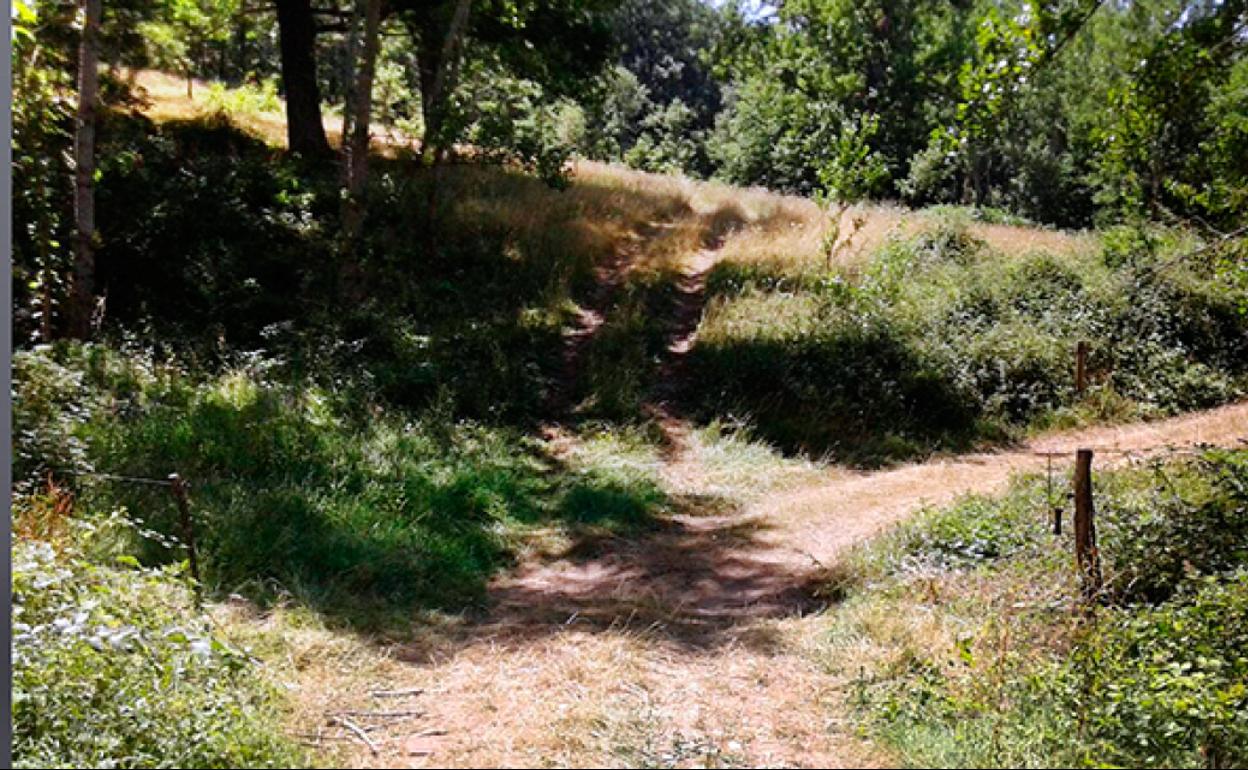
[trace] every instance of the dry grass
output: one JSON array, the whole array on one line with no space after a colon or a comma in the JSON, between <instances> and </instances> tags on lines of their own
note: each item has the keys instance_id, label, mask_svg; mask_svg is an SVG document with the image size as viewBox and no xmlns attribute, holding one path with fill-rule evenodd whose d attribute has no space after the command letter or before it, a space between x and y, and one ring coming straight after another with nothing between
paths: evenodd
<instances>
[{"instance_id":1,"label":"dry grass","mask_svg":"<svg viewBox=\"0 0 1248 770\"><path fill-rule=\"evenodd\" d=\"M72 539L73 514L75 501L73 493L69 488L58 483L49 475L45 486L33 494L15 497L12 512L13 535L20 540L38 541L50 544L54 549L61 550Z\"/></svg>"},{"instance_id":2,"label":"dry grass","mask_svg":"<svg viewBox=\"0 0 1248 770\"><path fill-rule=\"evenodd\" d=\"M569 244L599 254L633 244L635 270L675 270L701 249L715 248L717 261L739 264L764 264L784 274L825 270L829 258L826 240L833 227L828 213L810 199L672 175L653 174L592 161L577 161L570 170L575 183L565 193L536 194L530 189L516 201L497 196L475 199L464 215L491 217L495 221L530 231L546 226L552 209L574 210L585 225L586 243ZM930 215L887 204L861 204L843 210L831 256L840 263L865 258L892 237L916 233L930 222ZM188 97L186 78L152 70L121 70L119 76L133 84L146 103L142 112L157 122L198 118L215 111L208 103L209 83L195 80L192 97ZM1034 228L976 223L970 232L1006 255L1042 249L1058 253L1076 253L1095 245L1094 236ZM235 124L275 147L285 146L285 112L277 111L237 110L228 115ZM389 157L415 143L379 125L373 125L374 148ZM332 144L340 143L340 119L328 112L323 118Z\"/></svg>"},{"instance_id":3,"label":"dry grass","mask_svg":"<svg viewBox=\"0 0 1248 770\"><path fill-rule=\"evenodd\" d=\"M815 653L832 675L850 679L870 671L870 679L894 676L912 669L918 663L942 672L951 687L968 695L986 690L1022 657L1036 662L1063 653L1080 619L1078 613L1052 610L1066 605L1075 591L1074 581L1037 584L1034 576L1021 571L965 571L908 576L884 588L875 586L870 594L860 594L838 608L827 634L819 640ZM852 698L854 685L849 685L847 695Z\"/></svg>"},{"instance_id":4,"label":"dry grass","mask_svg":"<svg viewBox=\"0 0 1248 770\"><path fill-rule=\"evenodd\" d=\"M408 666L396 658L383 640L328 628L318 616L306 610L282 606L263 611L239 598L208 608L220 634L253 653L264 663L265 672L288 696L289 711L286 716L287 736L315 750L319 764L341 767L359 766L353 758L370 753L349 729L334 721L335 716L351 711L350 721L367 729L371 739L392 754L407 735L427 729L418 718L371 718L361 715L367 712L423 711L420 696L375 698L373 692L402 690L408 678ZM425 634L446 625L447 620L431 617L424 619Z\"/></svg>"},{"instance_id":5,"label":"dry grass","mask_svg":"<svg viewBox=\"0 0 1248 770\"><path fill-rule=\"evenodd\" d=\"M676 175L656 175L591 161L579 161L571 168L574 184L568 192L577 201L574 205L593 219L630 222L634 231L644 235L631 262L633 270L679 270L698 252L709 249L725 254L730 245L755 230L773 231L807 215L799 212L808 202L775 194L759 189L744 190L719 183L698 181ZM613 193L597 211L587 210L580 197L595 189L608 189Z\"/></svg>"},{"instance_id":6,"label":"dry grass","mask_svg":"<svg viewBox=\"0 0 1248 770\"><path fill-rule=\"evenodd\" d=\"M715 618L722 602L740 601L744 585L785 585L820 573L853 546L927 502L939 505L961 493L999 490L1016 471L1043 468L1043 459L1013 451L866 474L791 468L808 485L795 491L759 495L744 513L677 517L685 526L633 542L611 539L586 552L539 553L494 585L498 603L486 617L422 616L413 618L410 635L402 639L367 639L330 630L291 610L264 616L237 608L224 609L226 627L269 638L261 653L288 683L297 706L291 730L314 734L321 724L326 760L351 766L864 766L887 761L862 745L839 719L860 666L905 665L913 659L956 662L957 640L983 623L971 608L988 604L1001 620L975 639L977 665L985 667L1017 647L1031 608L1047 607L1058 585L1005 584L976 575L917 575L890 601L847 605L832 613L809 615L763 609ZM1243 404L1150 425L1069 432L1033 444L1047 450L1085 445L1140 449L1204 442L1228 444L1248 433L1248 406ZM375 756L356 740L323 724L327 712L394 708L368 697L370 689L424 689L405 706L423 715L376 731L382 750ZM760 449L735 447L712 435L694 436L691 451L709 464L687 492L734 491L750 487L749 464ZM645 471L656 463L654 455L602 437L568 449L572 452L623 454L623 461ZM1030 646L1045 650L1060 641L1059 630ZM759 482L766 484L773 474L763 462Z\"/></svg>"},{"instance_id":7,"label":"dry grass","mask_svg":"<svg viewBox=\"0 0 1248 770\"><path fill-rule=\"evenodd\" d=\"M685 438L679 457L671 458L660 470L666 486L673 494L729 501L735 505L750 504L766 496L825 479L831 471L827 465L802 457L786 457L776 450L753 438L739 426L731 429L714 422L698 430L691 430Z\"/></svg>"},{"instance_id":8,"label":"dry grass","mask_svg":"<svg viewBox=\"0 0 1248 770\"><path fill-rule=\"evenodd\" d=\"M796 757L826 767L875 765L859 744L824 716L839 697L840 682L821 673L811 654L824 626L794 620L773 622L753 629L736 643L710 653L685 650L666 639L661 629L631 627L625 622L605 633L574 622L531 637L501 626L464 640L449 627L443 636L396 644L360 639L330 631L295 613L280 610L265 616L233 605L217 609L217 619L226 634L263 656L273 676L292 693L291 734L317 748L322 762L347 767L692 767L791 766ZM331 718L345 711L380 749L376 754ZM420 713L404 719L369 718L367 711L411 711ZM407 698L371 698L375 690L405 691L420 690Z\"/></svg>"},{"instance_id":9,"label":"dry grass","mask_svg":"<svg viewBox=\"0 0 1248 770\"><path fill-rule=\"evenodd\" d=\"M839 264L853 264L865 259L891 239L912 236L931 226L935 215L925 211L912 211L899 206L886 204L857 204L840 211L836 228L832 227L832 215L809 199L775 194L760 190L750 190L740 194L753 204L750 210L767 214L746 219L746 225L725 242L720 254L721 262L746 266L766 266L770 272L789 275L824 272L831 260ZM974 222L968 226L969 233L1005 256L1016 256L1039 250L1064 255L1085 253L1097 247L1097 237L1087 232L1071 233L1050 229ZM835 230L836 238L830 245L827 241Z\"/></svg>"},{"instance_id":10,"label":"dry grass","mask_svg":"<svg viewBox=\"0 0 1248 770\"><path fill-rule=\"evenodd\" d=\"M807 484L803 490L758 495L746 512L683 518L689 526L688 548L640 573L638 567L681 533L670 529L634 543L610 540L596 550L559 555L542 548L495 585L496 605L487 616L416 615L408 631L394 638L367 637L330 628L306 611L287 608L264 612L238 601L213 608L222 632L253 650L292 697L288 731L318 748L322 762L354 767L607 766L870 766L888 760L865 747L839 718L860 666L903 665L913 659L955 662L956 641L978 622L958 609L988 603L1002 619L992 634L978 634L976 654L985 666L1016 644L1028 607L1042 607L1060 586L1005 585L973 575L917 576L891 601L848 605L833 613L767 612L715 620L707 613L738 595L742 582L766 577L779 586L818 572L848 548L912 511L922 501L941 502L963 492L996 490L1017 469L1035 469L1042 459L1007 452L862 475L786 465L755 446L707 432L693 434L689 451L704 468L682 493L741 495L784 479ZM1087 445L1142 449L1197 442L1230 443L1248 433L1248 405L1240 405L1151 425L1082 431L1049 437L1033 446L1049 449ZM581 462L600 465L607 454L637 472L652 472L661 460L634 444L606 434L569 448ZM330 717L348 710L379 747L376 755ZM722 585L707 584L712 575L694 570L697 555L710 550L706 563L725 573ZM572 589L583 590L587 611L557 611ZM423 690L403 698L374 698L372 690ZM400 718L368 717L377 711L420 713Z\"/></svg>"},{"instance_id":11,"label":"dry grass","mask_svg":"<svg viewBox=\"0 0 1248 770\"><path fill-rule=\"evenodd\" d=\"M1099 244L1097 236L1087 231L1069 232L1049 229L1009 225L976 223L971 229L972 234L984 240L992 248L1007 255L1024 254L1031 251L1044 251L1061 255L1073 255L1095 250Z\"/></svg>"},{"instance_id":12,"label":"dry grass","mask_svg":"<svg viewBox=\"0 0 1248 770\"><path fill-rule=\"evenodd\" d=\"M186 78L155 70L139 70L122 68L117 71L118 79L128 82L142 101L141 112L156 122L196 119L222 111L219 106L213 106L209 97L213 84L193 78L189 96ZM287 140L284 104L279 101L279 108L275 110L227 110L227 115L235 125L273 147L285 147ZM412 146L413 141L391 128L372 123L373 149L388 157L394 156L398 150ZM322 119L331 146L341 147L341 112L337 108L324 111Z\"/></svg>"},{"instance_id":13,"label":"dry grass","mask_svg":"<svg viewBox=\"0 0 1248 770\"><path fill-rule=\"evenodd\" d=\"M200 118L215 112L207 103L211 85L204 81L194 79L191 94L187 96L187 79L154 70L120 70L119 78L130 83L134 91L142 100L141 112L156 123ZM238 127L276 148L286 144L286 127L284 111L252 111L231 113L229 117Z\"/></svg>"},{"instance_id":14,"label":"dry grass","mask_svg":"<svg viewBox=\"0 0 1248 770\"><path fill-rule=\"evenodd\" d=\"M657 175L592 161L577 161L571 169L572 178L586 184L573 186L565 195L552 190L549 201L518 200L515 207L498 206L479 213L500 216L500 221L519 226L540 225L541 217L533 215L552 206L569 205L589 220L628 227L647 222L673 223L687 218L690 227L704 216L733 218L739 209L751 222L773 218L782 207L805 203L802 199L776 195L760 189L744 190L723 184L700 182L676 175ZM189 96L186 78L156 70L119 68L117 78L129 83L141 100L141 112L158 123L202 117L215 111L207 99L213 84L194 78ZM277 148L286 144L285 108L274 110L232 112L229 116L238 127ZM412 144L408 137L398 137L385 127L373 125L374 149L394 149ZM340 144L340 114L332 109L321 116L332 145ZM595 190L584 196L585 187L607 189L615 193L604 197ZM683 244L693 246L701 232L697 231Z\"/></svg>"}]
</instances>

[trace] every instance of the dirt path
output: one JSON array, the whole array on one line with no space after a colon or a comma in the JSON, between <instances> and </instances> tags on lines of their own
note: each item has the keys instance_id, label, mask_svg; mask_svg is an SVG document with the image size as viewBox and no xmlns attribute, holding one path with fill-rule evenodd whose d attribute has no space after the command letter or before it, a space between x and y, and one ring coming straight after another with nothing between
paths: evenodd
<instances>
[{"instance_id":1,"label":"dirt path","mask_svg":"<svg viewBox=\"0 0 1248 770\"><path fill-rule=\"evenodd\" d=\"M706 301L706 282L723 240L717 238L687 259L676 282L674 303L670 315L664 355L659 368L658 383L650 400L643 409L661 431L665 445L664 477L670 486L687 486L699 473L698 464L689 451L692 426L681 414L679 400L686 385L686 359L694 344Z\"/></svg>"},{"instance_id":2,"label":"dirt path","mask_svg":"<svg viewBox=\"0 0 1248 770\"><path fill-rule=\"evenodd\" d=\"M695 509L670 517L659 531L640 539L585 543L550 560L529 562L493 583L494 608L485 620L396 650L409 679L400 685L425 687L423 724L446 729L446 734L396 742L375 757L360 756L361 763L385 766L707 766L753 765L818 767L869 766L886 763L856 740L849 726L835 722L842 684L816 667L809 652L827 626L810 588L840 551L894 523L924 504L940 504L964 493L999 491L1015 472L1044 469L1045 459L1031 452L1072 450L1079 446L1147 452L1203 444L1233 445L1248 437L1248 402L1156 423L1051 434L1017 450L951 458L877 472L830 471L819 482L763 499L731 514L700 515ZM1098 457L1097 468L1124 458L1107 452Z\"/></svg>"},{"instance_id":3,"label":"dirt path","mask_svg":"<svg viewBox=\"0 0 1248 770\"><path fill-rule=\"evenodd\" d=\"M1094 459L1094 470L1162 453L1173 448L1188 448L1205 444L1230 447L1248 439L1248 402L1156 422L1100 427L1049 434L1014 450L942 458L882 472L849 474L821 485L816 485L765 501L749 513L760 521L783 521L763 539L777 551L786 551L785 563L829 562L847 545L866 539L925 505L942 505L966 493L994 493L1002 490L1014 474L1046 470L1047 460L1040 452L1065 453L1053 459L1054 472L1065 472L1073 463L1074 450L1083 446L1100 452Z\"/></svg>"},{"instance_id":4,"label":"dirt path","mask_svg":"<svg viewBox=\"0 0 1248 770\"><path fill-rule=\"evenodd\" d=\"M631 242L594 270L594 287L586 302L579 306L570 326L564 330L561 369L559 378L550 392L547 402L547 411L559 419L566 419L574 408L575 391L580 380L585 356L591 343L604 324L614 298L627 279L629 271L643 240L648 236L644 233L635 233ZM548 439L555 439L560 432L553 422L544 429Z\"/></svg>"},{"instance_id":5,"label":"dirt path","mask_svg":"<svg viewBox=\"0 0 1248 770\"><path fill-rule=\"evenodd\" d=\"M1149 424L1051 434L1014 450L946 458L872 473L827 469L815 481L729 510L699 505L700 462L691 447L691 430L674 405L684 355L692 345L704 298L705 277L715 258L712 246L692 255L677 289L661 389L649 407L668 441L663 478L688 504L643 538L582 540L563 553L530 559L492 583L490 614L392 649L403 666L398 687L421 687L422 726L439 734L414 734L353 758L355 766L869 766L887 763L856 739L851 728L836 721L842 683L817 667L810 652L827 627L813 588L840 553L928 504L942 504L961 494L997 492L1016 472L1042 470L1047 462L1037 451L1071 451L1080 446L1147 453L1174 446L1231 445L1248 437L1248 403ZM603 268L601 288L567 339L568 393L580 359L630 266L624 257ZM553 454L568 453L576 438L556 425L550 429ZM1104 451L1096 467L1123 460L1125 454ZM770 482L761 470L759 489Z\"/></svg>"}]
</instances>

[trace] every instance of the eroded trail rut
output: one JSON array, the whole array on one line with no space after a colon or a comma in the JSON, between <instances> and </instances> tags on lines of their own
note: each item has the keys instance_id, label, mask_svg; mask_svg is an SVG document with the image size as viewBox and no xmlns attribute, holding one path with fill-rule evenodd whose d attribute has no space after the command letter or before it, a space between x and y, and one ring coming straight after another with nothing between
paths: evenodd
<instances>
[{"instance_id":1,"label":"eroded trail rut","mask_svg":"<svg viewBox=\"0 0 1248 770\"><path fill-rule=\"evenodd\" d=\"M1232 446L1248 437L1248 402L1159 422L1052 434L1013 450L946 458L877 472L829 470L801 486L766 495L730 511L699 512L697 504L666 518L656 531L636 539L610 538L580 543L568 552L532 558L493 583L489 616L451 632L395 649L411 685L425 689L426 721L446 734L388 745L376 756L360 755L361 765L412 766L871 766L886 762L854 738L852 727L839 721L842 683L818 667L809 651L826 627L812 586L846 548L870 537L928 504L942 504L964 494L1002 490L1013 474L1046 468L1037 451L1071 451L1080 446L1144 453L1203 444ZM692 432L659 393L651 409L668 439L665 476L687 496L697 488L697 459L687 446ZM713 261L712 252L700 252L688 267L687 297L674 324L664 376L680 377L679 357L693 344L705 272ZM1107 452L1096 463L1102 468L1125 455ZM552 441L575 441L561 434Z\"/></svg>"}]
</instances>

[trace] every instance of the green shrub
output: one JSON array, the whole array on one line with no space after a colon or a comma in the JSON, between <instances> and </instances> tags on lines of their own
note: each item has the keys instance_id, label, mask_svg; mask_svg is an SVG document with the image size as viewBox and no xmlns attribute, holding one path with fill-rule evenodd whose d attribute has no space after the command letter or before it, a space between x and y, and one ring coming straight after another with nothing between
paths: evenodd
<instances>
[{"instance_id":1,"label":"green shrub","mask_svg":"<svg viewBox=\"0 0 1248 770\"><path fill-rule=\"evenodd\" d=\"M29 492L48 471L72 472L91 471L91 464L77 427L89 414L83 372L60 364L45 353L46 348L32 351L15 351L13 357L13 379L21 385L15 388L13 395L13 442L12 469L15 488L20 492Z\"/></svg>"},{"instance_id":2,"label":"green shrub","mask_svg":"<svg viewBox=\"0 0 1248 770\"><path fill-rule=\"evenodd\" d=\"M837 639L872 639L875 618L921 617L916 625L884 623L879 664L857 673L856 700L876 734L909 766L1054 767L1089 766L1181 767L1240 766L1248 759L1248 549L1245 491L1248 487L1248 451L1210 451L1193 460L1175 460L1162 466L1097 474L1098 539L1108 585L1103 604L1090 613L1077 608L1069 532L1059 539L1048 533L1048 489L1044 479L1029 477L998 498L971 498L908 523L858 557L846 580L850 611L837 629ZM949 650L932 644L931 630L950 631Z\"/></svg>"},{"instance_id":3,"label":"green shrub","mask_svg":"<svg viewBox=\"0 0 1248 770\"><path fill-rule=\"evenodd\" d=\"M1158 415L1224 403L1241 395L1248 380L1248 317L1239 312L1243 294L1209 268L1180 262L1156 269L1173 255L1167 250L1129 260L1035 252L1007 258L970 235L968 218L957 212L939 216L923 233L887 244L864 265L827 274L769 274L764 267L717 267L708 284L715 295L692 357L703 414L708 418L726 413L751 415L761 436L784 448L832 454L843 460L871 464L942 448L956 449L977 441L998 439L1057 422ZM1075 392L1072 351L1080 340L1089 341L1091 387L1082 394Z\"/></svg>"},{"instance_id":4,"label":"green shrub","mask_svg":"<svg viewBox=\"0 0 1248 770\"><path fill-rule=\"evenodd\" d=\"M980 497L967 498L950 509L930 512L901 527L893 537L898 538L890 559L894 569L948 570L972 567L1013 556L1025 548L1043 544L1043 531L1038 525L1036 510L1043 510L1043 488L1031 485L1002 500Z\"/></svg>"},{"instance_id":5,"label":"green shrub","mask_svg":"<svg viewBox=\"0 0 1248 770\"><path fill-rule=\"evenodd\" d=\"M236 88L230 88L218 82L209 83L207 96L204 97L206 109L210 111L221 111L232 116L245 116L257 113L276 113L282 110L283 104L278 94L278 84L276 79L268 79L256 85L246 83Z\"/></svg>"},{"instance_id":6,"label":"green shrub","mask_svg":"<svg viewBox=\"0 0 1248 770\"><path fill-rule=\"evenodd\" d=\"M1248 761L1248 617L1248 560L1240 559L1241 571L1221 578L1209 577L1195 583L1189 593L1161 607L1139 612L1116 612L1103 619L1077 647L1068 697L1065 707L1083 716L1085 755L1099 766L1150 767L1237 767Z\"/></svg>"},{"instance_id":7,"label":"green shrub","mask_svg":"<svg viewBox=\"0 0 1248 770\"><path fill-rule=\"evenodd\" d=\"M131 558L110 565L94 562L81 546L81 533L56 551L48 543L17 540L13 550L13 754L15 767L298 767L307 760L277 729L278 701L255 661L220 637L196 608L176 569L143 569ZM96 520L95 530L124 523L124 518Z\"/></svg>"},{"instance_id":8,"label":"green shrub","mask_svg":"<svg viewBox=\"0 0 1248 770\"><path fill-rule=\"evenodd\" d=\"M1147 493L1111 496L1101 506L1103 552L1114 598L1121 601L1158 603L1204 579L1226 575L1248 564L1248 454L1240 452L1210 452L1195 462L1194 467L1175 472L1158 466L1154 471Z\"/></svg>"}]
</instances>

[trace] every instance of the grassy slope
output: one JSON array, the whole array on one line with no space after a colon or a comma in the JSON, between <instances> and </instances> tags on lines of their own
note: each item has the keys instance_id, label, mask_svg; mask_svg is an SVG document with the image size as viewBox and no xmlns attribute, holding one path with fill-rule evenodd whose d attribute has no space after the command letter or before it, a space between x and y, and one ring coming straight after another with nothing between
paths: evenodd
<instances>
[{"instance_id":1,"label":"grassy slope","mask_svg":"<svg viewBox=\"0 0 1248 770\"><path fill-rule=\"evenodd\" d=\"M1017 228L1012 239L995 239L963 211L944 211L912 215L919 222L908 234L904 228L869 256L829 266L814 260L750 259L728 252L709 277L711 298L692 365L703 386L698 399L705 414L733 410L753 418L760 435L779 446L869 465L1011 437L1039 428L1156 416L1223 402L1243 392L1248 354L1241 294L1203 265L1170 258L1189 246L1172 234L1154 241L1112 232L1102 247L1090 236L1045 235L1028 241ZM1072 351L1079 340L1090 341L1093 386L1085 395L1074 392Z\"/></svg>"},{"instance_id":2,"label":"grassy slope","mask_svg":"<svg viewBox=\"0 0 1248 770\"><path fill-rule=\"evenodd\" d=\"M961 212L911 213L885 207L853 208L842 219L829 281L826 217L809 201L582 162L565 192L499 169L447 169L441 227L430 235L412 213L425 200L421 180L406 176L402 158L379 162L375 226L361 281L385 291L329 313L310 302L336 264L323 229L332 221L333 179L307 182L281 156L222 125L196 118L171 85L143 74L152 87L156 139L142 149L144 162L115 168L102 204L111 228L101 258L124 319L127 289L153 305L156 336L169 343L204 331L226 342L226 355L191 347L203 360L74 350L34 354L20 376L34 392L21 406L42 432L18 459L27 478L48 464L154 476L176 469L193 477L211 587L282 608L265 619L231 607L216 609L246 635L269 623L254 644L295 657L341 688L331 671L347 658L360 689L386 670L369 642L374 631L410 638L412 617L430 629L456 621L425 608L459 609L476 603L488 578L530 551L557 551L585 533L640 532L681 502L681 478L664 467L660 440L640 408L653 394L680 269L700 250L717 254L688 400L707 427L695 439L720 483L710 507L757 492L758 462L765 476L808 473L812 464L784 460L749 436L818 454L831 448L825 436L795 434L789 425L825 426L858 442L843 457L873 463L960 443L927 429L921 401L898 404L873 435L839 419L890 394L895 374L917 359L920 386L949 376L917 346L947 330L922 326L968 299L960 287L980 288L1000 307L1019 299L1011 290L1037 283L1015 265L1057 265L1057 283L1101 260L1098 237L971 221ZM563 329L595 301L595 272L622 253L629 264L574 384L580 448L565 454L529 437L562 373ZM101 509L124 503L145 522L170 527L167 501L103 483L83 486L83 500ZM891 359L840 334L870 312L887 317ZM273 145L281 125L240 102L231 120ZM1032 335L1049 370L1061 368L1068 334ZM1089 419L1133 412L1103 389L1103 404L1062 419ZM988 363L1002 361L1001 350L972 335L951 341L985 350ZM844 298L840 281L856 285L875 276L881 291ZM1207 275L1192 274L1181 297L1208 295ZM855 393L839 391L847 368L864 362ZM1023 418L1052 417L1073 404L1066 396ZM211 281L175 272L182 264L212 265ZM216 235L228 219L245 234L232 244ZM742 366L742 353L763 349L761 371ZM770 402L778 375L796 400ZM161 214L140 222L124 214L134 204ZM419 247L433 237L443 261L429 261ZM1096 267L1092 277L1108 293L1113 271ZM1201 404L1235 392L1231 381ZM739 388L742 372L759 379L753 387ZM1012 381L1028 382L1035 371L1023 367Z\"/></svg>"}]
</instances>

